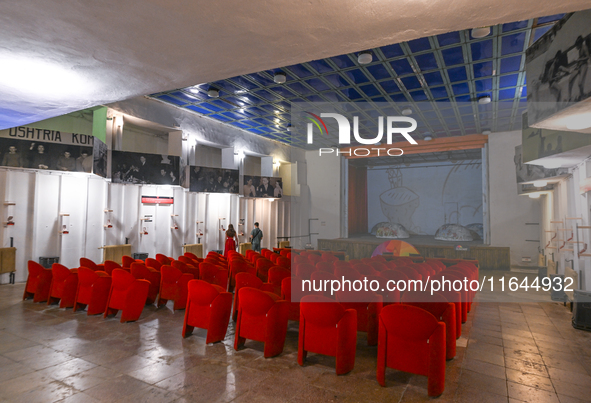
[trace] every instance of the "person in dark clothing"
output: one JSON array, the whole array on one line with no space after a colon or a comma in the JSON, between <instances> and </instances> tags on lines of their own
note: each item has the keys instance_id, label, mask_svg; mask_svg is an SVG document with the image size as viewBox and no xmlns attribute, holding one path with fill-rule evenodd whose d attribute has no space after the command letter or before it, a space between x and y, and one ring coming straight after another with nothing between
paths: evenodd
<instances>
[{"instance_id":1,"label":"person in dark clothing","mask_svg":"<svg viewBox=\"0 0 591 403\"><path fill-rule=\"evenodd\" d=\"M259 228L259 223L255 221L254 225L255 227L251 232L250 236L251 234L252 250L253 250L260 253L261 251L261 241L263 237L263 232Z\"/></svg>"}]
</instances>

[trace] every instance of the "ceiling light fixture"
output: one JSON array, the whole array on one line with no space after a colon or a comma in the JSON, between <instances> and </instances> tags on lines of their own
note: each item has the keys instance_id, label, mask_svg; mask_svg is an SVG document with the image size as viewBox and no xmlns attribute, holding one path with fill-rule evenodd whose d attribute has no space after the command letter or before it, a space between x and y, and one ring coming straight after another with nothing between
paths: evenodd
<instances>
[{"instance_id":1,"label":"ceiling light fixture","mask_svg":"<svg viewBox=\"0 0 591 403\"><path fill-rule=\"evenodd\" d=\"M199 94L199 89L194 87L195 88L191 88L190 87L189 92L197 94L198 92Z\"/></svg>"},{"instance_id":2,"label":"ceiling light fixture","mask_svg":"<svg viewBox=\"0 0 591 403\"><path fill-rule=\"evenodd\" d=\"M283 72L278 72L274 74L274 81L275 83L282 84L286 82L286 74Z\"/></svg>"},{"instance_id":3,"label":"ceiling light fixture","mask_svg":"<svg viewBox=\"0 0 591 403\"><path fill-rule=\"evenodd\" d=\"M541 198L540 197L541 193L531 193L527 195L530 197L528 198L535 199Z\"/></svg>"},{"instance_id":4,"label":"ceiling light fixture","mask_svg":"<svg viewBox=\"0 0 591 403\"><path fill-rule=\"evenodd\" d=\"M588 113L583 113L572 116L569 117L566 124L566 128L570 130L582 130L587 129L591 127L591 113L587 112Z\"/></svg>"},{"instance_id":5,"label":"ceiling light fixture","mask_svg":"<svg viewBox=\"0 0 591 403\"><path fill-rule=\"evenodd\" d=\"M489 95L486 95L478 97L478 103L482 105L489 104L492 100L491 96Z\"/></svg>"},{"instance_id":6,"label":"ceiling light fixture","mask_svg":"<svg viewBox=\"0 0 591 403\"><path fill-rule=\"evenodd\" d=\"M428 132L423 135L423 139L426 141L430 141L433 140L433 137L430 132Z\"/></svg>"},{"instance_id":7,"label":"ceiling light fixture","mask_svg":"<svg viewBox=\"0 0 591 403\"><path fill-rule=\"evenodd\" d=\"M533 181L533 186L538 187L538 188L547 186L548 182L544 180Z\"/></svg>"},{"instance_id":8,"label":"ceiling light fixture","mask_svg":"<svg viewBox=\"0 0 591 403\"><path fill-rule=\"evenodd\" d=\"M411 108L410 107L406 107L401 111L402 115L407 116L411 115L413 112Z\"/></svg>"},{"instance_id":9,"label":"ceiling light fixture","mask_svg":"<svg viewBox=\"0 0 591 403\"><path fill-rule=\"evenodd\" d=\"M480 28L476 28L472 29L471 33L472 37L477 39L482 38L483 38L489 35L491 31L491 28L489 27L478 27Z\"/></svg>"},{"instance_id":10,"label":"ceiling light fixture","mask_svg":"<svg viewBox=\"0 0 591 403\"><path fill-rule=\"evenodd\" d=\"M372 53L368 51L365 51L358 54L358 59L359 64L363 64L362 65L371 63L373 59Z\"/></svg>"},{"instance_id":11,"label":"ceiling light fixture","mask_svg":"<svg viewBox=\"0 0 591 403\"><path fill-rule=\"evenodd\" d=\"M207 93L209 97L214 98L218 98L219 96L219 90L213 87L210 87Z\"/></svg>"},{"instance_id":12,"label":"ceiling light fixture","mask_svg":"<svg viewBox=\"0 0 591 403\"><path fill-rule=\"evenodd\" d=\"M286 129L288 132L291 132L292 128L293 127L289 124Z\"/></svg>"},{"instance_id":13,"label":"ceiling light fixture","mask_svg":"<svg viewBox=\"0 0 591 403\"><path fill-rule=\"evenodd\" d=\"M491 130L487 129L485 130L483 130L482 133L484 135L490 135L492 133Z\"/></svg>"}]
</instances>

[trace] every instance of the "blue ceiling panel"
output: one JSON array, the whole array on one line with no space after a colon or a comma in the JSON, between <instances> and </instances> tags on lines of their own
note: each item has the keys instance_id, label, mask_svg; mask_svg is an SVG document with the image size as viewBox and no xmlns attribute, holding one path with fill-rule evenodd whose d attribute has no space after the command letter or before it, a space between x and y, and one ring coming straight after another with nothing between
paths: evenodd
<instances>
[{"instance_id":1,"label":"blue ceiling panel","mask_svg":"<svg viewBox=\"0 0 591 403\"><path fill-rule=\"evenodd\" d=\"M481 40L473 38L469 30L452 32L368 50L373 53L373 61L365 66L357 62L358 53L346 54L299 64L257 72L149 95L159 100L267 138L305 148L307 143L287 132L292 104L304 102L341 102L338 108L358 114L364 131L368 133L376 130L377 115L396 115L406 106L410 107L422 133L430 132L440 136L470 134L486 129L493 131L506 130L518 130L521 126L520 116L526 107L525 69L523 56L526 49L555 23L562 14L493 26L489 35ZM286 83L276 84L273 75L280 71L286 73ZM481 106L476 100L483 95L490 95L494 102ZM210 87L220 90L218 98L209 98L207 92ZM397 103L385 109L384 103Z\"/></svg>"}]
</instances>

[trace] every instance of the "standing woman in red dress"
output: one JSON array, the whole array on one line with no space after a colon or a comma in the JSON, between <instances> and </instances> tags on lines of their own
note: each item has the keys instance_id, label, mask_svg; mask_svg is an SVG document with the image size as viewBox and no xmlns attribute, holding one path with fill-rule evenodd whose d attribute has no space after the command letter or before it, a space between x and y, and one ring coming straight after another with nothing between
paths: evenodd
<instances>
[{"instance_id":1,"label":"standing woman in red dress","mask_svg":"<svg viewBox=\"0 0 591 403\"><path fill-rule=\"evenodd\" d=\"M236 251L236 250L238 244L238 240L236 232L232 224L229 224L228 229L226 232L226 239L224 253L224 257L228 258L228 252L231 250Z\"/></svg>"}]
</instances>

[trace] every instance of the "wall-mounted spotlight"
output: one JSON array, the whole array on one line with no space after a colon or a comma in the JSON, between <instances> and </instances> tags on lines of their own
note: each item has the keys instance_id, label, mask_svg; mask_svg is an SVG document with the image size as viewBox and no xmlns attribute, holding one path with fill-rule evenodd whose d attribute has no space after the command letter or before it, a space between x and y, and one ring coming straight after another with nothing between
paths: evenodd
<instances>
[{"instance_id":1,"label":"wall-mounted spotlight","mask_svg":"<svg viewBox=\"0 0 591 403\"><path fill-rule=\"evenodd\" d=\"M359 64L363 64L362 65L371 63L373 59L373 56L371 52L369 51L363 51L358 54L358 60Z\"/></svg>"},{"instance_id":2,"label":"wall-mounted spotlight","mask_svg":"<svg viewBox=\"0 0 591 403\"><path fill-rule=\"evenodd\" d=\"M286 82L286 74L283 72L278 72L274 74L274 81L275 83L282 84Z\"/></svg>"},{"instance_id":3,"label":"wall-mounted spotlight","mask_svg":"<svg viewBox=\"0 0 591 403\"><path fill-rule=\"evenodd\" d=\"M209 87L208 92L207 92L209 97L214 98L218 98L219 96L219 90L213 87Z\"/></svg>"}]
</instances>

